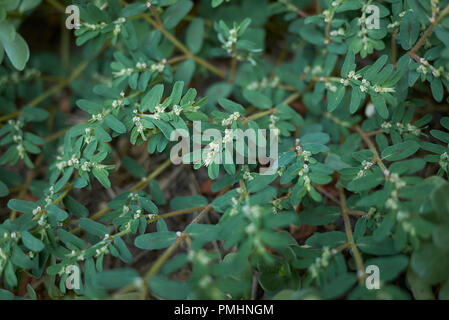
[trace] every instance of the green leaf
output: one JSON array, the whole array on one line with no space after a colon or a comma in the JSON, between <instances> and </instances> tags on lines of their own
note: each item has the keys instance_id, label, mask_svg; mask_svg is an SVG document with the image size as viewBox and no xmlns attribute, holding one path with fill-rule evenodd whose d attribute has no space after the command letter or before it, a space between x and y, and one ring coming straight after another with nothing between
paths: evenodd
<instances>
[{"instance_id":1,"label":"green leaf","mask_svg":"<svg viewBox=\"0 0 449 320\"><path fill-rule=\"evenodd\" d=\"M0 42L6 52L8 57L15 68L21 71L25 68L25 66L29 59L30 55L29 49L27 44L20 34L16 33L14 39L10 41L8 41L0 37Z\"/></svg>"},{"instance_id":2,"label":"green leaf","mask_svg":"<svg viewBox=\"0 0 449 320\"><path fill-rule=\"evenodd\" d=\"M374 265L378 267L380 276L382 282L388 282L396 279L407 267L409 263L409 257L404 255L398 255L392 256L375 258L369 259L364 262L365 266Z\"/></svg>"},{"instance_id":3,"label":"green leaf","mask_svg":"<svg viewBox=\"0 0 449 320\"><path fill-rule=\"evenodd\" d=\"M340 215L340 209L336 207L326 206L322 206L303 210L299 216L302 224L318 226L318 225L322 225L329 224L335 221Z\"/></svg>"},{"instance_id":4,"label":"green leaf","mask_svg":"<svg viewBox=\"0 0 449 320\"><path fill-rule=\"evenodd\" d=\"M14 264L24 269L28 269L33 268L34 264L29 258L22 250L21 247L17 245L13 247L12 252L11 260Z\"/></svg>"},{"instance_id":5,"label":"green leaf","mask_svg":"<svg viewBox=\"0 0 449 320\"><path fill-rule=\"evenodd\" d=\"M103 271L95 275L95 283L101 288L108 289L112 289L116 290L127 286L135 283L135 281L140 279L138 272L130 268L120 268L122 269L109 270Z\"/></svg>"},{"instance_id":6,"label":"green leaf","mask_svg":"<svg viewBox=\"0 0 449 320\"><path fill-rule=\"evenodd\" d=\"M42 241L36 238L31 234L28 232L24 231L23 233L22 231L22 240L25 246L29 249L35 252L39 252L43 250L44 249L44 245Z\"/></svg>"},{"instance_id":7,"label":"green leaf","mask_svg":"<svg viewBox=\"0 0 449 320\"><path fill-rule=\"evenodd\" d=\"M355 113L358 109L360 105L363 95L364 94L360 91L359 87L353 87L352 92L350 106L350 112L351 114Z\"/></svg>"},{"instance_id":8,"label":"green leaf","mask_svg":"<svg viewBox=\"0 0 449 320\"><path fill-rule=\"evenodd\" d=\"M338 88L336 92L335 93L329 90L328 91L328 102L327 111L330 112L335 111L333 110L337 109L344 97L346 92L346 88L343 86L338 86Z\"/></svg>"},{"instance_id":9,"label":"green leaf","mask_svg":"<svg viewBox=\"0 0 449 320\"><path fill-rule=\"evenodd\" d=\"M322 291L325 299L335 299L342 295L355 285L357 281L357 276L353 273L343 273L333 279L323 287Z\"/></svg>"},{"instance_id":10,"label":"green leaf","mask_svg":"<svg viewBox=\"0 0 449 320\"><path fill-rule=\"evenodd\" d=\"M68 211L76 216L81 217L86 217L90 214L89 213L88 209L72 197L67 195L63 198L63 202Z\"/></svg>"},{"instance_id":11,"label":"green leaf","mask_svg":"<svg viewBox=\"0 0 449 320\"><path fill-rule=\"evenodd\" d=\"M138 178L142 178L146 176L146 172L145 170L138 162L131 158L127 156L124 156L122 160L123 167L130 173L134 176Z\"/></svg>"},{"instance_id":12,"label":"green leaf","mask_svg":"<svg viewBox=\"0 0 449 320\"><path fill-rule=\"evenodd\" d=\"M404 159L414 154L418 151L420 147L418 143L414 141L410 140L407 140L407 141L390 146L384 149L382 153L382 158L383 158L388 161L396 161Z\"/></svg>"},{"instance_id":13,"label":"green leaf","mask_svg":"<svg viewBox=\"0 0 449 320\"><path fill-rule=\"evenodd\" d=\"M56 205L51 204L47 206L47 216L50 218L54 218L56 221L61 222L59 221L64 221L68 216L67 212L56 206Z\"/></svg>"},{"instance_id":14,"label":"green leaf","mask_svg":"<svg viewBox=\"0 0 449 320\"><path fill-rule=\"evenodd\" d=\"M198 207L201 207L208 204L208 200L203 196L199 195L195 195L191 196L177 197L170 200L170 207L174 210L180 210Z\"/></svg>"},{"instance_id":15,"label":"green leaf","mask_svg":"<svg viewBox=\"0 0 449 320\"><path fill-rule=\"evenodd\" d=\"M449 256L446 250L442 250L433 245L434 244L426 243L421 245L417 251L413 252L411 260L411 265L414 271L423 279L430 284L436 284L447 279L449 275L448 276L447 270L449 270Z\"/></svg>"},{"instance_id":16,"label":"green leaf","mask_svg":"<svg viewBox=\"0 0 449 320\"><path fill-rule=\"evenodd\" d=\"M263 94L259 92L258 91L245 89L243 92L243 97L256 107L260 109L267 109L271 108L273 104L270 98Z\"/></svg>"},{"instance_id":17,"label":"green leaf","mask_svg":"<svg viewBox=\"0 0 449 320\"><path fill-rule=\"evenodd\" d=\"M150 194L154 202L159 205L164 205L166 202L164 194L160 187L158 182L157 181L157 180L152 179L149 185Z\"/></svg>"},{"instance_id":18,"label":"green leaf","mask_svg":"<svg viewBox=\"0 0 449 320\"><path fill-rule=\"evenodd\" d=\"M222 3L223 3L224 0L212 0L212 3L211 4L213 8L219 7L218 6Z\"/></svg>"},{"instance_id":19,"label":"green leaf","mask_svg":"<svg viewBox=\"0 0 449 320\"><path fill-rule=\"evenodd\" d=\"M161 131L165 137L166 138L169 140L172 132L174 130L172 126L169 123L162 120L156 119L151 119L151 120Z\"/></svg>"},{"instance_id":20,"label":"green leaf","mask_svg":"<svg viewBox=\"0 0 449 320\"><path fill-rule=\"evenodd\" d=\"M105 118L105 122L109 128L120 134L126 133L126 129L125 125L114 116L110 114L108 114Z\"/></svg>"},{"instance_id":21,"label":"green leaf","mask_svg":"<svg viewBox=\"0 0 449 320\"><path fill-rule=\"evenodd\" d=\"M131 3L124 8L122 9L121 16L124 17L129 17L137 15L141 13L142 13L148 9L145 3Z\"/></svg>"},{"instance_id":22,"label":"green leaf","mask_svg":"<svg viewBox=\"0 0 449 320\"><path fill-rule=\"evenodd\" d=\"M110 182L108 178L108 171L104 169L98 168L93 168L92 171L93 174L100 183L106 188L110 188L111 186Z\"/></svg>"},{"instance_id":23,"label":"green leaf","mask_svg":"<svg viewBox=\"0 0 449 320\"><path fill-rule=\"evenodd\" d=\"M169 246L175 241L177 237L175 232L169 231L159 231L161 232L156 232L140 235L136 238L134 242L135 246L141 249L150 250L154 250L167 248Z\"/></svg>"},{"instance_id":24,"label":"green leaf","mask_svg":"<svg viewBox=\"0 0 449 320\"><path fill-rule=\"evenodd\" d=\"M0 179L0 197L3 197L8 195L9 194L9 190L7 185L2 181Z\"/></svg>"},{"instance_id":25,"label":"green leaf","mask_svg":"<svg viewBox=\"0 0 449 320\"><path fill-rule=\"evenodd\" d=\"M382 118L387 119L389 115L385 100L380 94L370 94L371 98L377 112Z\"/></svg>"},{"instance_id":26,"label":"green leaf","mask_svg":"<svg viewBox=\"0 0 449 320\"><path fill-rule=\"evenodd\" d=\"M432 206L435 212L441 218L448 222L449 222L449 202L448 198L449 190L449 183L444 183L438 187L432 192L431 197Z\"/></svg>"},{"instance_id":27,"label":"green leaf","mask_svg":"<svg viewBox=\"0 0 449 320\"><path fill-rule=\"evenodd\" d=\"M203 43L204 31L204 20L201 18L195 18L189 25L186 31L186 44L189 49L193 54L197 54L201 49Z\"/></svg>"},{"instance_id":28,"label":"green leaf","mask_svg":"<svg viewBox=\"0 0 449 320\"><path fill-rule=\"evenodd\" d=\"M99 237L103 237L107 234L109 234L109 232L108 228L104 225L100 223L91 220L87 218L80 218L79 223L80 227L88 233Z\"/></svg>"},{"instance_id":29,"label":"green leaf","mask_svg":"<svg viewBox=\"0 0 449 320\"><path fill-rule=\"evenodd\" d=\"M162 18L163 20L163 24L164 28L169 29L175 28L185 15L187 15L193 6L192 2L188 0L180 0L174 4L169 7L165 12Z\"/></svg>"},{"instance_id":30,"label":"green leaf","mask_svg":"<svg viewBox=\"0 0 449 320\"><path fill-rule=\"evenodd\" d=\"M176 300L180 300L187 299L189 294L190 290L187 283L176 280L172 280L162 276L157 275L149 279L149 285L152 291L158 296L165 299Z\"/></svg>"},{"instance_id":31,"label":"green leaf","mask_svg":"<svg viewBox=\"0 0 449 320\"><path fill-rule=\"evenodd\" d=\"M163 94L164 88L163 84L158 84L151 88L151 90L142 98L141 103L141 111L145 111L150 110L151 112L155 112L154 111L155 106L159 103L161 99Z\"/></svg>"},{"instance_id":32,"label":"green leaf","mask_svg":"<svg viewBox=\"0 0 449 320\"><path fill-rule=\"evenodd\" d=\"M346 55L346 57L343 65L341 71L341 76L345 79L348 75L350 71L355 71L356 66L355 59L355 55L353 51L351 50L349 50Z\"/></svg>"},{"instance_id":33,"label":"green leaf","mask_svg":"<svg viewBox=\"0 0 449 320\"><path fill-rule=\"evenodd\" d=\"M22 114L26 121L29 122L39 122L47 119L49 115L48 111L44 109L36 107L26 106L22 109Z\"/></svg>"},{"instance_id":34,"label":"green leaf","mask_svg":"<svg viewBox=\"0 0 449 320\"><path fill-rule=\"evenodd\" d=\"M27 289L27 293L30 298L30 299L34 300L37 300L37 296L34 290L30 284L27 284L26 289Z\"/></svg>"},{"instance_id":35,"label":"green leaf","mask_svg":"<svg viewBox=\"0 0 449 320\"><path fill-rule=\"evenodd\" d=\"M416 42L419 36L420 30L419 23L416 22L416 18L412 12L406 12L402 20L400 25L399 40L403 49L407 50L411 49Z\"/></svg>"},{"instance_id":36,"label":"green leaf","mask_svg":"<svg viewBox=\"0 0 449 320\"><path fill-rule=\"evenodd\" d=\"M27 213L31 213L33 210L33 209L37 207L35 203L33 202L22 200L16 199L12 199L10 200L9 200L7 205L11 210L15 210L19 212Z\"/></svg>"},{"instance_id":37,"label":"green leaf","mask_svg":"<svg viewBox=\"0 0 449 320\"><path fill-rule=\"evenodd\" d=\"M434 98L437 102L441 102L443 99L444 95L444 91L442 81L438 78L434 78L431 82L431 90Z\"/></svg>"},{"instance_id":38,"label":"green leaf","mask_svg":"<svg viewBox=\"0 0 449 320\"><path fill-rule=\"evenodd\" d=\"M149 199L145 197L139 197L139 202L143 208L147 211L151 213L158 213L158 207Z\"/></svg>"},{"instance_id":39,"label":"green leaf","mask_svg":"<svg viewBox=\"0 0 449 320\"><path fill-rule=\"evenodd\" d=\"M272 248L277 249L281 249L286 247L290 244L291 237L289 233L280 232L276 232L264 230L260 231L260 236L263 243Z\"/></svg>"},{"instance_id":40,"label":"green leaf","mask_svg":"<svg viewBox=\"0 0 449 320\"><path fill-rule=\"evenodd\" d=\"M437 226L435 230L433 232L433 243L438 247L443 250L449 251L449 247L447 245L449 242L449 225L440 225L442 226Z\"/></svg>"}]
</instances>

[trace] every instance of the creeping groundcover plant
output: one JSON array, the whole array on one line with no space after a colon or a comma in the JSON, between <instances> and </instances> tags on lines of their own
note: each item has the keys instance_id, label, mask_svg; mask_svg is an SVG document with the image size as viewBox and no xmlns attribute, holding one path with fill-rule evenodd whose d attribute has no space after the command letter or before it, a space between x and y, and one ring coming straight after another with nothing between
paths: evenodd
<instances>
[{"instance_id":1,"label":"creeping groundcover plant","mask_svg":"<svg viewBox=\"0 0 449 320\"><path fill-rule=\"evenodd\" d=\"M87 1L41 0L0 0L0 299L449 299L449 0L148 0L99 0Z\"/></svg>"}]
</instances>

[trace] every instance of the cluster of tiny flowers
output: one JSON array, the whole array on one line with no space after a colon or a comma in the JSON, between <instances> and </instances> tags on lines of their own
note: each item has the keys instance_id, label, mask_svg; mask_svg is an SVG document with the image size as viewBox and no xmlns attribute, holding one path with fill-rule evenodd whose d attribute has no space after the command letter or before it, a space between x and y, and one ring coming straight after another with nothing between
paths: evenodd
<instances>
[{"instance_id":1,"label":"cluster of tiny flowers","mask_svg":"<svg viewBox=\"0 0 449 320\"><path fill-rule=\"evenodd\" d=\"M149 70L153 72L157 72L161 73L164 71L167 60L163 58L160 62L151 64L148 68L148 63L142 62L137 62L135 66L135 68L130 67L128 68L124 68L117 72L113 72L114 77L128 76L132 75L135 72L143 72Z\"/></svg>"},{"instance_id":2,"label":"cluster of tiny flowers","mask_svg":"<svg viewBox=\"0 0 449 320\"><path fill-rule=\"evenodd\" d=\"M218 143L214 141L210 143L207 146L204 151L206 155L204 159L205 166L208 167L214 160L216 156L220 151L221 153L221 147L222 147L221 143Z\"/></svg>"},{"instance_id":3,"label":"cluster of tiny flowers","mask_svg":"<svg viewBox=\"0 0 449 320\"><path fill-rule=\"evenodd\" d=\"M271 80L265 77L259 82L255 81L246 86L246 89L251 90L255 90L267 88L274 88L278 86L280 82L280 79L276 76L271 79Z\"/></svg>"},{"instance_id":4,"label":"cluster of tiny flowers","mask_svg":"<svg viewBox=\"0 0 449 320\"><path fill-rule=\"evenodd\" d=\"M159 120L162 114L166 113L165 112L166 107L164 107L159 104L155 106L155 112L149 116L157 120Z\"/></svg>"},{"instance_id":5,"label":"cluster of tiny flowers","mask_svg":"<svg viewBox=\"0 0 449 320\"><path fill-rule=\"evenodd\" d=\"M128 205L123 205L121 214L119 215L122 216L123 216L127 214L128 212L129 214L130 209Z\"/></svg>"},{"instance_id":6,"label":"cluster of tiny flowers","mask_svg":"<svg viewBox=\"0 0 449 320\"><path fill-rule=\"evenodd\" d=\"M235 112L232 114L227 118L222 120L222 126L227 126L231 125L234 121L238 120L240 116L240 114L239 112Z\"/></svg>"},{"instance_id":7,"label":"cluster of tiny flowers","mask_svg":"<svg viewBox=\"0 0 449 320\"><path fill-rule=\"evenodd\" d=\"M364 5L362 9L362 17L359 18L357 22L360 27L361 25L361 30L359 31L358 36L362 38L362 42L363 44L364 50L367 50L368 46L368 43L370 39L367 36L368 31L367 28L367 19L366 12L367 14L368 5L372 2L370 1L369 3Z\"/></svg>"},{"instance_id":8,"label":"cluster of tiny flowers","mask_svg":"<svg viewBox=\"0 0 449 320\"><path fill-rule=\"evenodd\" d=\"M311 189L311 181L308 175L310 169L308 164L310 160L311 154L312 156L311 152L304 150L300 144L300 139L296 139L296 151L298 156L301 157L304 162L303 167L299 170L298 175L301 178L303 178L304 184L304 186L309 193Z\"/></svg>"},{"instance_id":9,"label":"cluster of tiny flowers","mask_svg":"<svg viewBox=\"0 0 449 320\"><path fill-rule=\"evenodd\" d=\"M92 31L95 31L104 29L108 24L104 22L100 22L102 23L93 24L89 23L82 23L77 26L78 27L83 27ZM114 35L118 35L121 31L121 25L127 21L124 17L121 17L111 23L115 25L114 28L113 33Z\"/></svg>"},{"instance_id":10,"label":"cluster of tiny flowers","mask_svg":"<svg viewBox=\"0 0 449 320\"><path fill-rule=\"evenodd\" d=\"M132 119L134 124L136 127L138 132L142 134L145 128L144 127L142 124L141 119L138 115L135 115ZM136 109L132 111L134 112L132 113L137 114L138 110Z\"/></svg>"},{"instance_id":11,"label":"cluster of tiny flowers","mask_svg":"<svg viewBox=\"0 0 449 320\"><path fill-rule=\"evenodd\" d=\"M336 87L333 83L329 81L325 81L325 85L326 89L327 89L332 92L336 92L337 90L337 85Z\"/></svg>"},{"instance_id":12,"label":"cluster of tiny flowers","mask_svg":"<svg viewBox=\"0 0 449 320\"><path fill-rule=\"evenodd\" d=\"M441 76L444 72L444 67L442 66L441 65L438 69L431 65L426 59L422 58L419 59L420 64L417 69L418 72L424 75L425 75L430 72L431 72L434 77L437 78L441 77Z\"/></svg>"},{"instance_id":13,"label":"cluster of tiny flowers","mask_svg":"<svg viewBox=\"0 0 449 320\"><path fill-rule=\"evenodd\" d=\"M337 29L339 30L334 30L330 32L330 35L333 37L340 36L344 36L345 34L345 30L342 28Z\"/></svg>"},{"instance_id":14,"label":"cluster of tiny flowers","mask_svg":"<svg viewBox=\"0 0 449 320\"><path fill-rule=\"evenodd\" d=\"M399 197L398 190L406 186L406 182L402 180L397 173L392 173L389 177L389 181L394 184L395 188L391 193L390 197L386 202L385 206L390 209L395 210L397 210L399 206Z\"/></svg>"},{"instance_id":15,"label":"cluster of tiny flowers","mask_svg":"<svg viewBox=\"0 0 449 320\"><path fill-rule=\"evenodd\" d=\"M409 123L405 125L399 122L397 122L394 128L401 134L407 133L412 134L418 136L421 134L421 129ZM386 121L381 124L382 129L387 131L393 128L393 124L387 121Z\"/></svg>"},{"instance_id":16,"label":"cluster of tiny flowers","mask_svg":"<svg viewBox=\"0 0 449 320\"><path fill-rule=\"evenodd\" d=\"M431 23L434 23L436 18L435 17L439 14L440 10L439 4L439 0L433 0L429 1L431 2L432 16L428 18Z\"/></svg>"},{"instance_id":17,"label":"cluster of tiny flowers","mask_svg":"<svg viewBox=\"0 0 449 320\"><path fill-rule=\"evenodd\" d=\"M374 164L374 163L369 161L363 160L362 163L363 169L359 170L359 172L357 174L357 178L360 178L366 175L366 173Z\"/></svg>"},{"instance_id":18,"label":"cluster of tiny flowers","mask_svg":"<svg viewBox=\"0 0 449 320\"><path fill-rule=\"evenodd\" d=\"M18 153L20 158L23 159L26 153L25 148L23 144L23 132L21 128L23 127L23 122L19 120L15 121L16 120L10 120L9 119L8 124L12 126L13 136L13 141L17 144L16 149Z\"/></svg>"},{"instance_id":19,"label":"cluster of tiny flowers","mask_svg":"<svg viewBox=\"0 0 449 320\"><path fill-rule=\"evenodd\" d=\"M331 6L330 10L324 10L322 14L324 16L324 20L327 24L331 24L332 20L337 9L343 2L343 0L336 0L331 2ZM327 44L329 43L329 39L325 39L324 41L326 45Z\"/></svg>"},{"instance_id":20,"label":"cluster of tiny flowers","mask_svg":"<svg viewBox=\"0 0 449 320\"><path fill-rule=\"evenodd\" d=\"M445 152L441 154L439 162L440 167L445 171L448 172L449 166L449 156L447 152Z\"/></svg>"},{"instance_id":21,"label":"cluster of tiny flowers","mask_svg":"<svg viewBox=\"0 0 449 320\"><path fill-rule=\"evenodd\" d=\"M126 22L126 19L122 17L119 18L115 21L113 22L115 25L113 33L115 36L119 34L121 32L121 28L122 24Z\"/></svg>"},{"instance_id":22,"label":"cluster of tiny flowers","mask_svg":"<svg viewBox=\"0 0 449 320\"><path fill-rule=\"evenodd\" d=\"M329 265L329 263L330 259L339 252L335 249L332 249L332 250L328 247L324 247L323 250L322 256L316 258L314 263L309 267L309 271L311 274L312 278L314 278L318 277L318 273L320 269L325 268Z\"/></svg>"},{"instance_id":23,"label":"cluster of tiny flowers","mask_svg":"<svg viewBox=\"0 0 449 320\"><path fill-rule=\"evenodd\" d=\"M33 78L38 77L41 75L40 71L35 69L30 69L26 70L22 73L17 72L13 72L10 74L5 75L1 77L0 78L0 87L6 85L12 85L20 83L18 82L29 80Z\"/></svg>"},{"instance_id":24,"label":"cluster of tiny flowers","mask_svg":"<svg viewBox=\"0 0 449 320\"><path fill-rule=\"evenodd\" d=\"M271 114L270 117L270 121L269 128L272 129L276 129L277 127L276 128L276 123L279 119L279 117L274 114Z\"/></svg>"},{"instance_id":25,"label":"cluster of tiny flowers","mask_svg":"<svg viewBox=\"0 0 449 320\"><path fill-rule=\"evenodd\" d=\"M397 189L398 189L402 188L406 186L406 183L401 179L397 173L392 173L390 176L390 182L394 183L396 188Z\"/></svg>"},{"instance_id":26,"label":"cluster of tiny flowers","mask_svg":"<svg viewBox=\"0 0 449 320\"><path fill-rule=\"evenodd\" d=\"M110 238L109 234L106 234L103 239L100 243L100 247L95 251L96 253L96 257L98 257L105 254L109 253L109 247L108 249L109 242L108 244Z\"/></svg>"},{"instance_id":27,"label":"cluster of tiny flowers","mask_svg":"<svg viewBox=\"0 0 449 320\"><path fill-rule=\"evenodd\" d=\"M311 155L312 155L311 152L304 150L300 144L300 139L296 139L296 145L297 143L296 149L297 155L301 157L304 161L305 162L309 162Z\"/></svg>"},{"instance_id":28,"label":"cluster of tiny flowers","mask_svg":"<svg viewBox=\"0 0 449 320\"><path fill-rule=\"evenodd\" d=\"M244 174L243 175L243 179L249 181L253 180L255 178L250 174L252 173L248 170L245 170Z\"/></svg>"},{"instance_id":29,"label":"cluster of tiny flowers","mask_svg":"<svg viewBox=\"0 0 449 320\"><path fill-rule=\"evenodd\" d=\"M160 73L162 73L164 71L166 63L167 62L166 59L164 59L160 62L155 64L152 64L150 68L151 68L151 71L156 71Z\"/></svg>"},{"instance_id":30,"label":"cluster of tiny flowers","mask_svg":"<svg viewBox=\"0 0 449 320\"><path fill-rule=\"evenodd\" d=\"M381 87L377 85L372 86L369 81L365 79L361 79L361 83L359 87L360 91L362 92L366 92L370 89L376 92L377 93L391 93L395 92L395 89L391 87ZM341 79L340 81L343 85L348 86L350 82L350 80L354 80L358 81L362 76L360 74L356 74L355 71L350 71L346 79Z\"/></svg>"},{"instance_id":31,"label":"cluster of tiny flowers","mask_svg":"<svg viewBox=\"0 0 449 320\"><path fill-rule=\"evenodd\" d=\"M237 213L243 194L244 193L242 188L237 188L236 190L238 194L239 192L240 197L239 198L233 197L231 199L232 207L229 213L230 217L231 216Z\"/></svg>"},{"instance_id":32,"label":"cluster of tiny flowers","mask_svg":"<svg viewBox=\"0 0 449 320\"><path fill-rule=\"evenodd\" d=\"M228 54L232 54L234 50L234 45L237 41L237 34L238 30L235 28L233 28L229 30L229 36L227 39L224 44L224 50L225 48Z\"/></svg>"},{"instance_id":33,"label":"cluster of tiny flowers","mask_svg":"<svg viewBox=\"0 0 449 320\"><path fill-rule=\"evenodd\" d=\"M310 74L313 76L315 76L321 74L323 70L321 66L319 65L315 65L312 69L310 66L306 66L304 70L304 74L312 73ZM323 79L322 81L324 81Z\"/></svg>"},{"instance_id":34,"label":"cluster of tiny flowers","mask_svg":"<svg viewBox=\"0 0 449 320\"><path fill-rule=\"evenodd\" d=\"M275 214L279 213L279 211L283 209L283 207L281 203L282 201L282 199L276 199L271 202L272 204L272 210L273 214Z\"/></svg>"},{"instance_id":35,"label":"cluster of tiny flowers","mask_svg":"<svg viewBox=\"0 0 449 320\"><path fill-rule=\"evenodd\" d=\"M249 219L253 221L257 221L259 220L261 215L260 210L261 209L257 206L251 206L245 205L243 208L243 212L245 216Z\"/></svg>"},{"instance_id":36,"label":"cluster of tiny flowers","mask_svg":"<svg viewBox=\"0 0 449 320\"><path fill-rule=\"evenodd\" d=\"M398 130L401 134L405 133L409 133L418 136L421 134L421 130L415 126L410 124L409 123L405 125L401 123L397 122L396 125L398 129Z\"/></svg>"},{"instance_id":37,"label":"cluster of tiny flowers","mask_svg":"<svg viewBox=\"0 0 449 320\"><path fill-rule=\"evenodd\" d=\"M192 262L196 262L202 265L208 265L211 261L211 260L204 251L205 250L197 250L199 251L190 250L188 254L188 260Z\"/></svg>"},{"instance_id":38,"label":"cluster of tiny flowers","mask_svg":"<svg viewBox=\"0 0 449 320\"><path fill-rule=\"evenodd\" d=\"M5 266L7 262L7 257L5 253L1 247L0 248L0 272L2 271Z\"/></svg>"},{"instance_id":39,"label":"cluster of tiny flowers","mask_svg":"<svg viewBox=\"0 0 449 320\"><path fill-rule=\"evenodd\" d=\"M308 174L309 172L309 168L308 164L303 164L303 167L299 170L298 175L299 176L304 176Z\"/></svg>"},{"instance_id":40,"label":"cluster of tiny flowers","mask_svg":"<svg viewBox=\"0 0 449 320\"><path fill-rule=\"evenodd\" d=\"M175 115L179 116L181 114L182 110L183 110L181 106L177 105L174 105L172 110Z\"/></svg>"},{"instance_id":41,"label":"cluster of tiny flowers","mask_svg":"<svg viewBox=\"0 0 449 320\"><path fill-rule=\"evenodd\" d=\"M81 23L79 26L93 31L100 30L106 27L108 25L104 22L102 22L97 24L85 23Z\"/></svg>"},{"instance_id":42,"label":"cluster of tiny flowers","mask_svg":"<svg viewBox=\"0 0 449 320\"><path fill-rule=\"evenodd\" d=\"M404 231L412 236L415 236L416 234L416 230L412 223L409 221L407 220L409 220L411 216L410 213L402 211L398 211L397 215L396 216L397 221L400 223Z\"/></svg>"}]
</instances>

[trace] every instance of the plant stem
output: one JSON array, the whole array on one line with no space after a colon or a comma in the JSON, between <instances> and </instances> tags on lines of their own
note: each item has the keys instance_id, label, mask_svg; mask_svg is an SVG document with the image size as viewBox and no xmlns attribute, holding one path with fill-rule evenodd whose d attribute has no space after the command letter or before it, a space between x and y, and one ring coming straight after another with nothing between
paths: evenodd
<instances>
[{"instance_id":1,"label":"plant stem","mask_svg":"<svg viewBox=\"0 0 449 320\"><path fill-rule=\"evenodd\" d=\"M408 53L412 58L420 47L424 44L428 37L432 34L433 30L449 12L449 5L447 5L443 10L437 19L433 21L429 27L423 35L415 45Z\"/></svg>"},{"instance_id":2,"label":"plant stem","mask_svg":"<svg viewBox=\"0 0 449 320\"><path fill-rule=\"evenodd\" d=\"M355 129L360 135L369 148L372 152L374 157L373 156L373 161L377 163L381 169L384 175L387 180L389 179L389 172L388 170L382 161L374 145L367 134L357 125Z\"/></svg>"},{"instance_id":3,"label":"plant stem","mask_svg":"<svg viewBox=\"0 0 449 320\"><path fill-rule=\"evenodd\" d=\"M365 274L362 258L354 241L348 214L348 209L346 204L346 200L343 188L339 187L342 213L344 221L345 229L346 234L348 242L350 245L352 250L356 265L357 269L357 276L361 284L363 281Z\"/></svg>"}]
</instances>

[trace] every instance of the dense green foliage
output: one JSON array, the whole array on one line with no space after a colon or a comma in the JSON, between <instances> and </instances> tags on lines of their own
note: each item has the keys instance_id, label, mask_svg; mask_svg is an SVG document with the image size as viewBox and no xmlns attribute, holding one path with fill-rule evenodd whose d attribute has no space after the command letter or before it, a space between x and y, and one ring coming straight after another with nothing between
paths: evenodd
<instances>
[{"instance_id":1,"label":"dense green foliage","mask_svg":"<svg viewBox=\"0 0 449 320\"><path fill-rule=\"evenodd\" d=\"M135 1L107 0L79 1L80 29L65 29L67 1L0 0L0 204L0 298L38 298L293 299L449 299L449 121L448 112L449 66L449 0L251 0L211 1L169 0ZM227 129L279 129L279 167L275 175L261 175L258 164L235 165L212 162L217 146L210 141L202 141L212 157L185 168L214 181L204 194L181 193L167 200L158 179L176 167L170 162L171 134L174 129L192 130L192 121L201 121L203 128L216 128L226 136ZM60 42L44 52L32 48L40 39L27 38L18 28L36 13L49 12L60 17ZM369 290L365 284L367 265L380 268L380 289ZM81 287L70 290L65 286L72 266L81 268ZM372 5L379 9L378 29L369 27ZM130 149L135 148L147 156L134 159ZM99 206L100 199L107 199L107 207Z\"/></svg>"}]
</instances>

